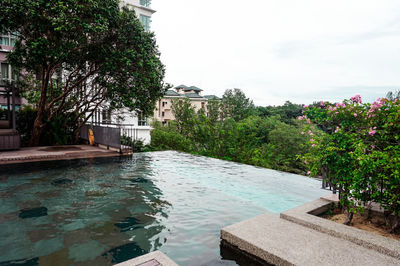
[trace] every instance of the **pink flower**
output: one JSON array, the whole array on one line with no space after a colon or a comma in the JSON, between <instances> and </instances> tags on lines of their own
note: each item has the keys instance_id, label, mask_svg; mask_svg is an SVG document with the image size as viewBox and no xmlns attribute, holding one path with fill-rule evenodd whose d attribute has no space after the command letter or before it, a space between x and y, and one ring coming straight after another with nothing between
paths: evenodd
<instances>
[{"instance_id":1,"label":"pink flower","mask_svg":"<svg viewBox=\"0 0 400 266\"><path fill-rule=\"evenodd\" d=\"M303 135L306 133L303 131L300 133Z\"/></svg>"},{"instance_id":2,"label":"pink flower","mask_svg":"<svg viewBox=\"0 0 400 266\"><path fill-rule=\"evenodd\" d=\"M316 140L312 139L309 141L313 142Z\"/></svg>"},{"instance_id":3,"label":"pink flower","mask_svg":"<svg viewBox=\"0 0 400 266\"><path fill-rule=\"evenodd\" d=\"M304 105L304 108L308 108L309 106L308 105Z\"/></svg>"},{"instance_id":4,"label":"pink flower","mask_svg":"<svg viewBox=\"0 0 400 266\"><path fill-rule=\"evenodd\" d=\"M324 101L321 101L320 104L321 106L325 106L325 105Z\"/></svg>"},{"instance_id":5,"label":"pink flower","mask_svg":"<svg viewBox=\"0 0 400 266\"><path fill-rule=\"evenodd\" d=\"M309 171L308 170L307 175L310 175L312 173Z\"/></svg>"},{"instance_id":6,"label":"pink flower","mask_svg":"<svg viewBox=\"0 0 400 266\"><path fill-rule=\"evenodd\" d=\"M375 135L377 131L376 132L376 127L371 128L369 129L369 133L367 133L371 136L374 136Z\"/></svg>"},{"instance_id":7,"label":"pink flower","mask_svg":"<svg viewBox=\"0 0 400 266\"><path fill-rule=\"evenodd\" d=\"M312 146L313 147L315 147L317 145L313 143Z\"/></svg>"},{"instance_id":8,"label":"pink flower","mask_svg":"<svg viewBox=\"0 0 400 266\"><path fill-rule=\"evenodd\" d=\"M335 112L335 114L339 114L339 112Z\"/></svg>"},{"instance_id":9,"label":"pink flower","mask_svg":"<svg viewBox=\"0 0 400 266\"><path fill-rule=\"evenodd\" d=\"M362 103L362 99L360 95L356 95L353 97L351 97L351 99L353 102L354 103L360 103L361 104Z\"/></svg>"},{"instance_id":10,"label":"pink flower","mask_svg":"<svg viewBox=\"0 0 400 266\"><path fill-rule=\"evenodd\" d=\"M354 117L357 117L357 113L354 113Z\"/></svg>"},{"instance_id":11,"label":"pink flower","mask_svg":"<svg viewBox=\"0 0 400 266\"><path fill-rule=\"evenodd\" d=\"M311 130L309 130L308 133L310 136L313 136L313 132L312 134Z\"/></svg>"},{"instance_id":12,"label":"pink flower","mask_svg":"<svg viewBox=\"0 0 400 266\"><path fill-rule=\"evenodd\" d=\"M311 124L311 120L309 119L307 119L307 123L310 124Z\"/></svg>"}]
</instances>

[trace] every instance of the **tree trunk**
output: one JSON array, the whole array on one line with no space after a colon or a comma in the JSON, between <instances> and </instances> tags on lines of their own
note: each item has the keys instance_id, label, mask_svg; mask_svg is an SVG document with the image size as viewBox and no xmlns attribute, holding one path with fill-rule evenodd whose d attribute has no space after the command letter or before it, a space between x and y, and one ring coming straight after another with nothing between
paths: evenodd
<instances>
[{"instance_id":1,"label":"tree trunk","mask_svg":"<svg viewBox=\"0 0 400 266\"><path fill-rule=\"evenodd\" d=\"M346 221L344 223L345 225L349 225L351 222L354 214L353 212L349 212L349 210L347 210L347 214Z\"/></svg>"},{"instance_id":2,"label":"tree trunk","mask_svg":"<svg viewBox=\"0 0 400 266\"><path fill-rule=\"evenodd\" d=\"M399 226L399 216L395 215L393 218L393 221L392 221L390 233L395 233L396 230Z\"/></svg>"},{"instance_id":3,"label":"tree trunk","mask_svg":"<svg viewBox=\"0 0 400 266\"><path fill-rule=\"evenodd\" d=\"M47 90L48 86L49 76L48 72L42 74L42 80L41 93L38 108L36 117L34 123L32 135L30 142L30 146L37 146L40 144L40 140L43 134L44 127L45 125L44 120L44 116L46 108L45 109L47 102Z\"/></svg>"}]
</instances>

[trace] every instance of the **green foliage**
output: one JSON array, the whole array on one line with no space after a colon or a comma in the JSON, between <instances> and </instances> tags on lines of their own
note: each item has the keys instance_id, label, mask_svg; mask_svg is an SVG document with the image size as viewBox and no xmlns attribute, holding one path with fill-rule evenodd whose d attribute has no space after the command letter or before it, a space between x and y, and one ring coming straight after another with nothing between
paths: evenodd
<instances>
[{"instance_id":1,"label":"green foliage","mask_svg":"<svg viewBox=\"0 0 400 266\"><path fill-rule=\"evenodd\" d=\"M151 133L151 146L152 150L174 150L188 152L192 152L191 146L191 142L183 136L177 131L177 127L175 123L170 123L164 127L159 123L157 122L153 124L153 129Z\"/></svg>"},{"instance_id":2,"label":"green foliage","mask_svg":"<svg viewBox=\"0 0 400 266\"><path fill-rule=\"evenodd\" d=\"M254 114L255 108L252 100L246 97L244 93L239 89L230 89L225 91L225 92L220 103L221 115L222 119L228 118L232 118L236 121L243 119L253 114Z\"/></svg>"},{"instance_id":3,"label":"green foliage","mask_svg":"<svg viewBox=\"0 0 400 266\"><path fill-rule=\"evenodd\" d=\"M290 101L286 101L284 105L280 106L272 106L262 107L260 106L256 107L255 112L258 116L264 117L273 116L279 116L281 120L285 123L294 125L294 121L297 117L301 116L304 109L303 105L295 104L291 103Z\"/></svg>"},{"instance_id":4,"label":"green foliage","mask_svg":"<svg viewBox=\"0 0 400 266\"><path fill-rule=\"evenodd\" d=\"M148 147L145 145L143 140L141 139L132 139L131 137L124 135L122 136L121 137L121 145L132 147L134 153L135 152L143 152L148 150Z\"/></svg>"},{"instance_id":5,"label":"green foliage","mask_svg":"<svg viewBox=\"0 0 400 266\"><path fill-rule=\"evenodd\" d=\"M299 173L305 173L305 164L298 158L309 150L307 143L310 137L303 132L305 124L299 121L291 121L290 125L281 121L279 116L266 117L254 116L249 116L237 121L233 118L227 117L219 120L220 104L217 100L208 107L207 117L201 110L196 114L189 101L178 100L173 103L172 109L176 117L176 121L170 121L168 125L163 127L158 123L153 124L151 147L155 150L176 150L218 158L265 167ZM216 113L211 113L212 109Z\"/></svg>"},{"instance_id":6,"label":"green foliage","mask_svg":"<svg viewBox=\"0 0 400 266\"><path fill-rule=\"evenodd\" d=\"M24 94L37 108L32 139L32 143L39 144L39 139L44 139L45 129L55 130L50 124L54 126L67 124L54 121L62 117L73 122L76 136L81 125L89 119L99 105L107 102L111 108L121 108L126 107L131 110L140 111L146 115L151 114L157 99L162 96L168 86L163 83L164 70L153 33L145 32L134 11L127 8L120 9L118 0L93 0L89 1L77 0L34 0L30 1L20 0L1 0L0 11L0 23L5 31L20 33L14 49L8 56L8 60L15 68L22 69L19 87Z\"/></svg>"},{"instance_id":7,"label":"green foliage","mask_svg":"<svg viewBox=\"0 0 400 266\"><path fill-rule=\"evenodd\" d=\"M172 104L171 108L174 115L176 119L178 132L184 135L188 135L193 124L193 120L195 116L195 110L193 106L191 105L191 101L187 98L183 98L185 99L178 99L172 100Z\"/></svg>"},{"instance_id":8,"label":"green foliage","mask_svg":"<svg viewBox=\"0 0 400 266\"><path fill-rule=\"evenodd\" d=\"M36 116L37 110L28 105L26 105L17 112L16 113L16 123L17 129L19 132L21 136L21 146L28 146L29 141L32 135L33 126L34 120Z\"/></svg>"},{"instance_id":9,"label":"green foliage","mask_svg":"<svg viewBox=\"0 0 400 266\"><path fill-rule=\"evenodd\" d=\"M365 207L371 201L377 202L385 209L386 213L395 217L392 223L392 231L399 227L400 207L400 176L399 172L400 166L400 99L379 99L372 104L362 103L360 95L358 95L337 105L323 103L318 107L308 108L305 113L309 119L328 129L325 134L313 137L310 142L312 149L303 157L308 163L311 174L316 175L322 174L334 186L340 191L342 205L351 213L359 211L363 212ZM300 119L307 119L305 116Z\"/></svg>"}]
</instances>

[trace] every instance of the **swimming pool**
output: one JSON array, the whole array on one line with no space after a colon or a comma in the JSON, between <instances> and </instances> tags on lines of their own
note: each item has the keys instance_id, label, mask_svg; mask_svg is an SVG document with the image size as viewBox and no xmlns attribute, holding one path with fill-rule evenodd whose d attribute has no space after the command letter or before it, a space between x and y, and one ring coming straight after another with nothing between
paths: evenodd
<instances>
[{"instance_id":1,"label":"swimming pool","mask_svg":"<svg viewBox=\"0 0 400 266\"><path fill-rule=\"evenodd\" d=\"M135 154L132 158L108 158L93 160L50 162L13 167L0 172L0 266L24 262L28 265L108 265L124 261L157 249L162 251L180 265L213 265L221 262L219 250L219 232L222 227L250 218L268 211L279 213L327 194L325 190L320 189L320 181L297 175L189 154L168 151Z\"/></svg>"}]
</instances>

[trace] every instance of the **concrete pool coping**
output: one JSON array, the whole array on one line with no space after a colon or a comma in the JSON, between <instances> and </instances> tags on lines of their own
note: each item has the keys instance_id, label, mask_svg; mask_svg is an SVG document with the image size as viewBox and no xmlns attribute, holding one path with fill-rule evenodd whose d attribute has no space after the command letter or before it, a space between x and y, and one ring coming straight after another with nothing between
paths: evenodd
<instances>
[{"instance_id":1,"label":"concrete pool coping","mask_svg":"<svg viewBox=\"0 0 400 266\"><path fill-rule=\"evenodd\" d=\"M281 218L310 228L341 239L347 240L367 248L373 249L384 254L400 259L400 241L379 235L353 227L331 221L317 216L327 211L332 206L332 202L327 201L323 199L318 199L287 211L280 214Z\"/></svg>"},{"instance_id":2,"label":"concrete pool coping","mask_svg":"<svg viewBox=\"0 0 400 266\"><path fill-rule=\"evenodd\" d=\"M267 263L277 265L336 265L339 261L347 265L400 265L400 260L395 253L389 252L394 250L392 245L397 243L397 250L400 246L400 242L388 240L389 244L383 244L379 245L390 249L385 250L373 248L369 245L363 245L342 237L328 233L322 227L318 230L304 223L294 222L271 213L267 213L221 229L221 239L227 242L238 249L261 259ZM313 220L308 216L313 216L316 220L323 219L309 213L314 210L323 211L323 208L329 208L331 202L320 199L288 211L281 216L301 214L303 218L305 210L309 221ZM376 236L381 244L384 237ZM352 235L356 235L360 229L357 229ZM343 225L332 222L340 227L339 231ZM349 231L356 229L346 226ZM368 238L374 240L375 235ZM365 232L368 235L373 233ZM331 223L330 226L335 227Z\"/></svg>"},{"instance_id":3,"label":"concrete pool coping","mask_svg":"<svg viewBox=\"0 0 400 266\"><path fill-rule=\"evenodd\" d=\"M175 262L170 259L170 258L160 251L156 251L149 253L133 259L114 265L116 266L179 266Z\"/></svg>"},{"instance_id":4,"label":"concrete pool coping","mask_svg":"<svg viewBox=\"0 0 400 266\"><path fill-rule=\"evenodd\" d=\"M31 147L21 148L20 150L10 151L0 151L0 165L14 164L30 162L50 161L59 160L84 159L91 158L112 157L121 156L121 154L115 151L102 148L94 146L84 145L69 145L65 146L49 146Z\"/></svg>"}]
</instances>

